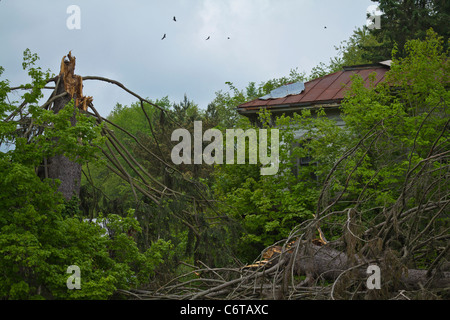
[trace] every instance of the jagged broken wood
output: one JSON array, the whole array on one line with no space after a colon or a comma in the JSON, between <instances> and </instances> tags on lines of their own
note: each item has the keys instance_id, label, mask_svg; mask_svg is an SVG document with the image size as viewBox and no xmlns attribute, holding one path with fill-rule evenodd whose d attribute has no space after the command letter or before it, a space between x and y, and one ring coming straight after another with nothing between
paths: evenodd
<instances>
[{"instance_id":1,"label":"jagged broken wood","mask_svg":"<svg viewBox=\"0 0 450 320\"><path fill-rule=\"evenodd\" d=\"M362 262L358 257L350 257L346 254L336 249L329 243L325 245L319 245L302 240L284 247L280 252L278 246L269 260L263 264L254 266L259 268L249 271L248 266L243 268L208 268L196 269L183 276L190 277L194 274L199 278L179 282L175 279L159 289L154 291L142 290L121 290L120 292L132 298L143 299L274 299L282 299L299 297L304 298L316 298L319 294L322 299L333 296L333 289L344 279L360 286L360 291L368 290L365 286L368 278L367 267L375 262L371 261ZM396 289L399 292L418 290L425 288L444 289L450 289L450 270L440 270L428 275L427 270L405 269L401 270ZM306 280L302 278L285 287L282 274L288 272L287 267L292 260L293 272L296 276L306 276ZM391 272L386 261L380 260L376 262L381 268L382 279L386 278L386 282L392 281L382 275ZM224 281L231 274L235 274L232 280ZM333 285L323 286L324 281L334 284ZM393 284L385 282L385 287ZM203 274L210 274L205 278ZM185 292L177 294L173 292Z\"/></svg>"},{"instance_id":2,"label":"jagged broken wood","mask_svg":"<svg viewBox=\"0 0 450 320\"><path fill-rule=\"evenodd\" d=\"M81 76L74 74L76 59L69 51L68 55L62 58L59 77L62 77L62 82L64 86L65 91L69 93L70 97L75 100L75 106L82 110L86 111L89 105L92 103L93 99L92 97L88 96L87 97L83 96L83 79Z\"/></svg>"}]
</instances>

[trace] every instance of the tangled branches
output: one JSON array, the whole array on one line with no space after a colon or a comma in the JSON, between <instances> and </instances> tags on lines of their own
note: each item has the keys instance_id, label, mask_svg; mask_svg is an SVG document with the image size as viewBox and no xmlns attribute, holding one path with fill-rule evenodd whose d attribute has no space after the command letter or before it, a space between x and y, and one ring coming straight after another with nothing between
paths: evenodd
<instances>
[{"instance_id":1,"label":"tangled branches","mask_svg":"<svg viewBox=\"0 0 450 320\"><path fill-rule=\"evenodd\" d=\"M315 217L297 226L286 239L276 244L278 253L263 261L264 251L254 264L237 268L197 268L192 265L192 271L154 290L139 290L121 291L121 293L137 299L444 299L449 297L450 281L449 249L450 245L449 195L449 164L448 116L438 122L430 122L432 116L442 117L440 111L448 109L442 100L422 120L413 136L412 146L405 147L397 143L396 138L386 126L386 119L379 121L337 160L324 181ZM374 289L367 286L369 275L367 271L370 264L380 267L381 287ZM432 141L422 145L420 151L417 142L423 131L431 123L436 130ZM396 197L381 206L373 198L386 194L376 186L390 187ZM361 178L361 168L367 165L368 154L375 170L371 170L371 175ZM404 170L393 178L392 171L400 162ZM320 240L323 231L330 240L325 243ZM392 154L401 155L392 158Z\"/></svg>"},{"instance_id":2,"label":"tangled branches","mask_svg":"<svg viewBox=\"0 0 450 320\"><path fill-rule=\"evenodd\" d=\"M196 258L196 266L181 262L192 270L165 283L138 289L118 291L134 299L387 299L448 298L450 285L449 246L450 233L449 204L449 125L447 99L423 96L429 91L398 98L407 108L403 111L395 105L379 117L384 105L378 105L373 115L359 106L353 117L347 117L348 133L346 137L352 143L340 145L343 154L333 162L323 180L314 218L304 221L291 231L288 237L263 251L253 264L236 267L212 267ZM181 169L170 164L159 137L167 135L164 131L157 133L154 120L147 112L145 105L152 105L159 113L159 119L177 123L166 110L133 92L117 81L101 77L88 76L81 79L103 81L114 84L137 98L151 132L152 148L135 135L100 115L89 99L80 111L96 121L105 142L96 146L105 158L107 167L130 185L136 203L141 195L157 206L167 198L186 198L187 207L174 209L171 214L182 222L200 240L205 224L200 213L211 206L206 189L194 179L189 179ZM20 115L21 130L28 140L34 135L39 135L41 127L34 124L32 118L22 115L23 104L11 114L11 118ZM60 90L60 76L48 81L56 82L53 93L41 109L64 105L70 97ZM381 289L369 289L367 286L369 264L380 267ZM145 153L151 160L145 164L117 136L114 130L118 130L132 140L141 155ZM355 102L350 100L347 111L361 100L382 101L374 92L359 92ZM161 172L176 179L180 184L166 183L161 177ZM267 259L265 253L277 245L276 253ZM217 214L213 218L219 221L228 217ZM386 104L391 103L392 96L385 95Z\"/></svg>"}]
</instances>

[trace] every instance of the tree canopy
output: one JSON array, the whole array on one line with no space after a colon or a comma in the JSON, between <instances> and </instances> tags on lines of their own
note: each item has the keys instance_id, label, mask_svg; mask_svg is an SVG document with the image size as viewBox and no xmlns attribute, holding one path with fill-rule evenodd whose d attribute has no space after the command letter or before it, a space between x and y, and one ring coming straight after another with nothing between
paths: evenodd
<instances>
[{"instance_id":1,"label":"tree canopy","mask_svg":"<svg viewBox=\"0 0 450 320\"><path fill-rule=\"evenodd\" d=\"M312 69L309 74L292 69L289 75L238 88L230 81L204 109L186 96L178 103L168 97L143 98L115 80L94 76L79 77L80 81L101 81L118 86L137 99L129 106L117 104L109 116L100 115L91 100L81 109L76 97L61 89L64 76L38 67L39 56L26 49L22 66L30 78L30 82L13 88L7 79L0 81L0 265L3 276L0 282L0 298L5 299L126 299L132 298L207 299L381 299L413 298L448 299L450 272L448 258L450 233L449 206L449 97L448 28L444 28L450 6L444 1L378 1L383 14L380 29L356 28L349 39L336 47L338 55ZM172 141L172 132L183 128L193 135L195 121L202 122L202 130L216 129L225 134L227 129L258 130L278 128L280 132L279 171L273 175L260 175L261 162L235 165L217 164L172 163L171 153L177 141ZM355 74L339 110L345 127L328 117L324 108L305 109L275 117L267 111L258 113L258 126L236 112L237 105L262 96L285 84L311 80L350 65L366 64L389 59L393 60L383 82L375 85L375 74L370 75L368 83ZM61 155L82 168L81 188L70 200L60 191L61 180L49 174L48 168ZM367 285L367 269L371 264L381 268L382 290L371 290ZM77 266L81 272L81 289L69 288L69 266ZM252 147L247 144L246 161ZM209 143L200 141L203 148Z\"/></svg>"},{"instance_id":2,"label":"tree canopy","mask_svg":"<svg viewBox=\"0 0 450 320\"><path fill-rule=\"evenodd\" d=\"M450 5L448 1L440 0L409 0L405 1L387 0L371 0L376 2L382 13L381 20L381 25L379 29L372 29L372 33L379 44L365 44L361 45L366 49L364 56L369 61L376 62L390 59L392 49L397 46L396 56L405 57L407 54L405 46L408 40L417 39L425 40L428 29L432 28L440 35L444 38L444 48L447 48L450 32L446 22L450 20Z\"/></svg>"}]
</instances>

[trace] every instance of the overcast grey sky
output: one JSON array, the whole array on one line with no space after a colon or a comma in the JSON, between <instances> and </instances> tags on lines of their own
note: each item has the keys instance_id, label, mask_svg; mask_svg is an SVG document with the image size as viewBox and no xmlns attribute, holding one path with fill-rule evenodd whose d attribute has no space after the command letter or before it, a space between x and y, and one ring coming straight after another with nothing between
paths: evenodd
<instances>
[{"instance_id":1,"label":"overcast grey sky","mask_svg":"<svg viewBox=\"0 0 450 320\"><path fill-rule=\"evenodd\" d=\"M239 88L243 88L251 81L258 83L277 77L286 76L292 68L309 73L312 68L336 55L335 46L348 39L354 29L366 24L366 10L375 3L369 0L171 0L160 1L152 0L111 1L97 0L71 1L59 0L0 0L0 65L6 69L3 78L9 79L12 86L22 84L28 78L21 66L24 49L28 48L40 57L39 66L58 74L61 59L70 49L77 60L75 73L83 76L92 75L107 77L115 79L140 95L152 99L168 96L171 101L180 102L185 94L203 109L214 99L216 91L227 90L226 81L231 81ZM103 116L107 116L117 102L128 105L136 100L110 84L85 81L83 94L94 97L94 104ZM66 22L73 15L66 11L71 4L80 7L80 29L68 29ZM178 22L172 21L175 15ZM164 33L167 39L161 40Z\"/></svg>"}]
</instances>

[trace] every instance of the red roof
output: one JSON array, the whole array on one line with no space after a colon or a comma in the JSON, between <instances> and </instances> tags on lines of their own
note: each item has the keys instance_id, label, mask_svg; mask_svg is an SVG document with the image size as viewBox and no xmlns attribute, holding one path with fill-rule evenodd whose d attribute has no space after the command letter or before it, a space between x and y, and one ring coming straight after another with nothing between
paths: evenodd
<instances>
[{"instance_id":1,"label":"red roof","mask_svg":"<svg viewBox=\"0 0 450 320\"><path fill-rule=\"evenodd\" d=\"M282 107L301 106L317 104L324 104L339 103L344 97L345 92L348 88L351 81L351 76L358 74L362 77L368 87L368 78L371 73L376 72L376 76L375 85L384 80L385 73L389 70L389 66L384 63L374 65L366 65L362 66L346 67L342 70L313 80L305 83L305 90L298 94L288 96L280 98L264 100L258 99L247 102L238 106L238 112L254 110L256 111L261 108L273 108Z\"/></svg>"}]
</instances>

